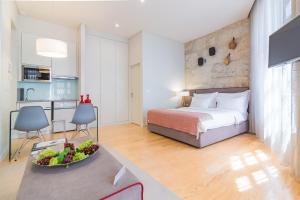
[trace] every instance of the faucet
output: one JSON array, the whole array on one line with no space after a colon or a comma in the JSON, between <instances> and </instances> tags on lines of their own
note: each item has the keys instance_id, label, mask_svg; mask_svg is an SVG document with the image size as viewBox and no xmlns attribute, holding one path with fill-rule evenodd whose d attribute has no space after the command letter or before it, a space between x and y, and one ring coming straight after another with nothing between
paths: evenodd
<instances>
[{"instance_id":1,"label":"faucet","mask_svg":"<svg viewBox=\"0 0 300 200\"><path fill-rule=\"evenodd\" d=\"M28 95L29 91L35 92L35 89L33 88L29 88L26 90L25 97L25 101L28 101Z\"/></svg>"}]
</instances>

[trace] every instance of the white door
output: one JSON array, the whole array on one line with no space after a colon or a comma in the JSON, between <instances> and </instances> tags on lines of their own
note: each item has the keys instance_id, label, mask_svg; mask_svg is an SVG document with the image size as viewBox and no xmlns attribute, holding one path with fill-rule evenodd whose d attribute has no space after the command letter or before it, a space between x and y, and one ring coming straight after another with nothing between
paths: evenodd
<instances>
[{"instance_id":1,"label":"white door","mask_svg":"<svg viewBox=\"0 0 300 200\"><path fill-rule=\"evenodd\" d=\"M115 42L111 40L105 39L101 39L101 46L100 51L101 57L100 55L101 61L101 124L103 125L107 125L115 123L117 118L116 119L117 92L117 80L116 82L117 76L117 72L116 61L117 63L116 57L117 59L116 52L117 54Z\"/></svg>"},{"instance_id":2,"label":"white door","mask_svg":"<svg viewBox=\"0 0 300 200\"><path fill-rule=\"evenodd\" d=\"M88 35L87 37L86 44L87 48L86 49L86 59L85 80L85 93L90 95L93 105L98 106L99 110L99 115L102 108L101 101L101 71L100 44L100 38L99 38L95 36ZM96 122L93 123L88 126L92 127L96 127ZM102 123L101 119L98 121Z\"/></svg>"},{"instance_id":3,"label":"white door","mask_svg":"<svg viewBox=\"0 0 300 200\"><path fill-rule=\"evenodd\" d=\"M131 122L136 124L141 125L142 120L141 117L141 77L140 64L136 64L138 65L131 66L130 69L130 107L131 113L130 111L131 117Z\"/></svg>"},{"instance_id":4,"label":"white door","mask_svg":"<svg viewBox=\"0 0 300 200\"><path fill-rule=\"evenodd\" d=\"M99 121L102 126L121 123L127 123L129 120L129 85L128 52L128 44L121 42L107 39L92 35L88 35L86 45L86 56L85 83L85 93L90 94L93 104L99 106ZM96 125L94 123L90 126Z\"/></svg>"},{"instance_id":5,"label":"white door","mask_svg":"<svg viewBox=\"0 0 300 200\"><path fill-rule=\"evenodd\" d=\"M117 117L116 121L119 123L124 123L129 121L129 82L128 57L128 44L120 42L116 42L117 52L117 79L116 77L117 85L117 93L116 91L117 98L117 102L116 106L117 108L116 113L117 111Z\"/></svg>"}]
</instances>

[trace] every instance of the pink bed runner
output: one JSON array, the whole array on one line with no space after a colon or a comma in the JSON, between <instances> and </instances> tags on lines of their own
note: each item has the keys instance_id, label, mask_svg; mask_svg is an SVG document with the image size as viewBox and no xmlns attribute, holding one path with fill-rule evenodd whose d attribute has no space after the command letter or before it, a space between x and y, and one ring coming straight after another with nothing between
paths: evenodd
<instances>
[{"instance_id":1,"label":"pink bed runner","mask_svg":"<svg viewBox=\"0 0 300 200\"><path fill-rule=\"evenodd\" d=\"M148 112L148 123L154 124L157 125L164 127L173 129L194 135L198 137L198 126L199 120L202 121L208 120L212 119L211 115L207 114L208 113L193 112L189 112L176 110L166 109L154 109L149 111Z\"/></svg>"}]
</instances>

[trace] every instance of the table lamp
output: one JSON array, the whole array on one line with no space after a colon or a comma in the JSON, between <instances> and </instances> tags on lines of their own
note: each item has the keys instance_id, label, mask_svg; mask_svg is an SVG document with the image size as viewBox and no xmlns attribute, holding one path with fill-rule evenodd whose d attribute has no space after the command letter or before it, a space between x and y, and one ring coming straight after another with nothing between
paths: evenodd
<instances>
[{"instance_id":1,"label":"table lamp","mask_svg":"<svg viewBox=\"0 0 300 200\"><path fill-rule=\"evenodd\" d=\"M182 97L181 98L181 105L185 107L188 107L189 105L190 94L189 91L180 91L182 92L178 92L178 96Z\"/></svg>"}]
</instances>

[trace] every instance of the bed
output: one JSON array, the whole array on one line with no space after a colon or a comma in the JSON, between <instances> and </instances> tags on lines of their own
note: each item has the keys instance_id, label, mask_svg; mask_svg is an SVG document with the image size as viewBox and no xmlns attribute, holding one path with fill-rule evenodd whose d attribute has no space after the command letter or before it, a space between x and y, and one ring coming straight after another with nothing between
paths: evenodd
<instances>
[{"instance_id":1,"label":"bed","mask_svg":"<svg viewBox=\"0 0 300 200\"><path fill-rule=\"evenodd\" d=\"M185 107L176 109L153 109L148 112L148 128L151 132L165 136L190 145L200 148L222 141L240 134L248 132L249 127L248 116L248 100L247 102L247 111L242 113L232 109L212 108ZM190 96L194 96L198 94L209 94L214 93L235 95L249 90L249 88L241 87L235 88L224 88L200 89L190 90ZM172 126L170 126L170 121L172 122Z\"/></svg>"}]
</instances>

